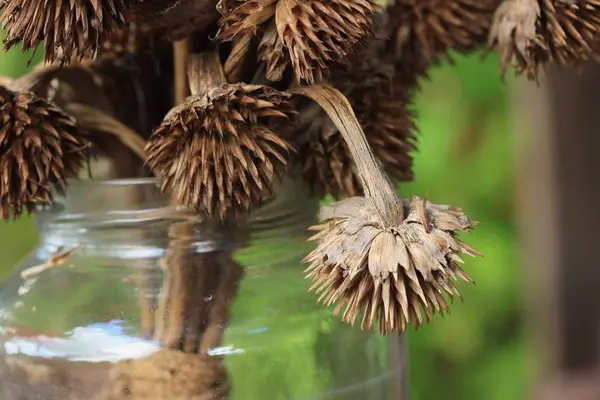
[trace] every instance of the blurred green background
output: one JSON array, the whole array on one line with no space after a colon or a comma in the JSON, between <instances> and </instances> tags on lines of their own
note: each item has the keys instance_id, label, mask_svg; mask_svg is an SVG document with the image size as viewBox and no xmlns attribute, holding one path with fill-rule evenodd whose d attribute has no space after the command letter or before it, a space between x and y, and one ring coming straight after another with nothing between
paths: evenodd
<instances>
[{"instance_id":1,"label":"blurred green background","mask_svg":"<svg viewBox=\"0 0 600 400\"><path fill-rule=\"evenodd\" d=\"M430 81L426 82L416 104L420 125L419 151L415 158L416 181L400 187L403 196L426 195L434 202L461 206L473 218L482 222L475 234L465 236L466 241L484 253L484 258L467 260L466 269L476 281L476 286L461 285L464 301L454 305L451 316L444 319L438 317L433 324L409 335L412 398L416 400L445 399L482 399L491 400L524 399L532 374L527 355L522 324L516 230L513 214L513 195L515 191L514 131L507 99L509 87L499 82L496 58L489 58L483 61L477 55L467 58L457 58L455 66L444 65L432 71ZM0 275L6 276L17 261L35 245L36 235L32 218L23 218L16 223L0 224ZM17 76L25 72L28 56L17 50L0 56L0 75Z\"/></svg>"}]
</instances>

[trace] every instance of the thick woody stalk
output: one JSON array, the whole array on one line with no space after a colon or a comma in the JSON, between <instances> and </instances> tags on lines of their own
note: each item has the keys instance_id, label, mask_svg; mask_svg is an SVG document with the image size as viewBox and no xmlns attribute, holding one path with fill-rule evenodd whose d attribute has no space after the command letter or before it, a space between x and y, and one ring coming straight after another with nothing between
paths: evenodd
<instances>
[{"instance_id":1,"label":"thick woody stalk","mask_svg":"<svg viewBox=\"0 0 600 400\"><path fill-rule=\"evenodd\" d=\"M364 191L365 197L370 200L375 207L383 226L393 226L403 221L403 205L396 192L395 188L377 160L355 115L349 102L341 92L329 85L314 85L309 87L295 88L292 93L299 94L310 98L321 106L328 115L345 140L352 155L358 171Z\"/></svg>"},{"instance_id":2,"label":"thick woody stalk","mask_svg":"<svg viewBox=\"0 0 600 400\"><path fill-rule=\"evenodd\" d=\"M190 90L192 95L200 95L215 87L227 83L227 81L218 53L214 52L208 52L206 53L196 54L191 56L187 65L187 72Z\"/></svg>"}]
</instances>

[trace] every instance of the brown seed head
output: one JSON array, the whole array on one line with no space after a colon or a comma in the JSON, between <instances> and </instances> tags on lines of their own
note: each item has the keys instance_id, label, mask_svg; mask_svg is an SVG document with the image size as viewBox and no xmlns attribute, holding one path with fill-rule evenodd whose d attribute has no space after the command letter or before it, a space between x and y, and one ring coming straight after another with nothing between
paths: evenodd
<instances>
[{"instance_id":1,"label":"brown seed head","mask_svg":"<svg viewBox=\"0 0 600 400\"><path fill-rule=\"evenodd\" d=\"M256 35L257 31L262 24L272 19L275 14L275 8L278 0L246 0L242 1L228 0L220 0L219 7L222 17L219 23L221 28L218 37L221 41L230 41L239 36L248 34L252 35Z\"/></svg>"},{"instance_id":2,"label":"brown seed head","mask_svg":"<svg viewBox=\"0 0 600 400\"><path fill-rule=\"evenodd\" d=\"M21 41L23 50L34 50L44 40L45 61L52 62L58 59L67 62L76 57L82 57L89 54L97 55L101 48L101 44L105 41L106 35L125 24L124 12L127 0L72 0L68 2L60 0L49 1L29 0L2 0L0 4L0 25L6 29L5 47L9 49Z\"/></svg>"},{"instance_id":3,"label":"brown seed head","mask_svg":"<svg viewBox=\"0 0 600 400\"><path fill-rule=\"evenodd\" d=\"M562 66L578 66L591 59L600 60L600 51L597 33L600 28L600 0L588 0L584 2L565 0L505 0L495 13L493 25L489 36L488 47L498 50L501 58L501 67L503 75L511 62L516 66L517 72L537 81L545 65L552 63Z\"/></svg>"},{"instance_id":4,"label":"brown seed head","mask_svg":"<svg viewBox=\"0 0 600 400\"><path fill-rule=\"evenodd\" d=\"M322 79L323 71L333 64L347 63L347 57L356 50L361 41L372 34L373 16L380 8L375 2L368 0L279 0L276 9L276 25L280 39L287 49L297 79L312 83Z\"/></svg>"},{"instance_id":5,"label":"brown seed head","mask_svg":"<svg viewBox=\"0 0 600 400\"><path fill-rule=\"evenodd\" d=\"M88 134L77 126L74 120L57 107L29 92L15 92L0 86L0 164L0 204L3 219L18 218L24 211L31 212L36 204L47 205L53 202L51 184L60 192L64 192L66 185L66 178L75 176L88 159L89 153L89 141Z\"/></svg>"},{"instance_id":6,"label":"brown seed head","mask_svg":"<svg viewBox=\"0 0 600 400\"><path fill-rule=\"evenodd\" d=\"M451 59L449 51L453 50L463 53L469 53L485 42L490 25L494 8L494 0L396 0L388 9L391 31L391 38L394 45L396 54L405 53L404 46L410 46L414 43L419 50L421 56L429 62L435 62L441 57Z\"/></svg>"},{"instance_id":7,"label":"brown seed head","mask_svg":"<svg viewBox=\"0 0 600 400\"><path fill-rule=\"evenodd\" d=\"M321 216L322 224L313 229L320 231L311 239L318 241L318 247L304 259L311 265L305 271L312 284L311 289L320 294L319 301L327 305L337 304L333 314L338 315L343 309L342 319L353 325L359 313L363 313L361 329L372 329L378 321L380 333L405 332L410 322L416 330L436 313L442 314L449 313L449 307L446 297L450 299L460 295L455 285L456 280L472 281L459 266L462 254L479 255L477 251L469 247L457 238L456 233L460 231L470 231L474 225L461 210L453 207L424 203L429 217L430 232L426 232L416 202L421 199L405 200L405 218L403 222L390 228L384 228L368 200L361 197L353 197L326 207Z\"/></svg>"},{"instance_id":8,"label":"brown seed head","mask_svg":"<svg viewBox=\"0 0 600 400\"><path fill-rule=\"evenodd\" d=\"M226 84L213 89L203 95L191 96L182 104L171 110L162 123L153 133L147 144L148 164L163 177L163 190L172 189L180 203L199 210L205 210L208 214L224 218L231 209L236 215L256 207L271 192L274 180L286 166L288 153L291 149L290 145L271 130L273 120L284 119L293 114L288 94L262 85Z\"/></svg>"}]
</instances>

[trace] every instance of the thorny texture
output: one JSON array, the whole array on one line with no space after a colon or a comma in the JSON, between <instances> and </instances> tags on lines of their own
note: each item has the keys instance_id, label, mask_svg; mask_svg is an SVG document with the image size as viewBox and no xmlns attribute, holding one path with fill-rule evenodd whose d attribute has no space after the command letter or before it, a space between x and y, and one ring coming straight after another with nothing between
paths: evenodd
<instances>
[{"instance_id":1,"label":"thorny texture","mask_svg":"<svg viewBox=\"0 0 600 400\"><path fill-rule=\"evenodd\" d=\"M224 219L230 210L237 215L260 205L263 199L271 193L274 180L286 167L291 146L270 128L274 120L286 119L293 113L288 94L261 85L227 84L210 90L207 94L190 97L182 104L171 110L162 123L152 134L147 144L148 164L163 177L163 191L171 189L180 203Z\"/></svg>"},{"instance_id":2,"label":"thorny texture","mask_svg":"<svg viewBox=\"0 0 600 400\"><path fill-rule=\"evenodd\" d=\"M284 44L278 34L276 25L274 21L271 21L263 33L257 50L258 50L258 58L266 63L266 68L265 75L268 80L276 82L281 80L286 70L290 65L291 62L287 54Z\"/></svg>"},{"instance_id":3,"label":"thorny texture","mask_svg":"<svg viewBox=\"0 0 600 400\"><path fill-rule=\"evenodd\" d=\"M352 62L350 67L336 68L332 70L332 82L349 100L357 117L360 122L374 154L393 181L409 181L413 179L411 151L415 150L416 134L417 130L414 113L411 108L413 83L412 76L406 77L399 73L389 59L376 52L380 44L380 40L373 40ZM305 176L320 195L330 194L336 198L359 195L363 193L360 179L351 154L341 134L325 114L313 112L307 107L296 119L295 127L290 139L300 138L297 159Z\"/></svg>"},{"instance_id":4,"label":"thorny texture","mask_svg":"<svg viewBox=\"0 0 600 400\"><path fill-rule=\"evenodd\" d=\"M311 289L320 294L319 301L326 305L335 305L334 314L342 313L342 319L353 325L362 311L361 329L373 329L377 322L382 335L394 332L404 333L410 323L416 330L437 313L443 315L450 312L447 298L451 300L460 295L455 285L458 280L472 282L460 266L463 254L475 256L480 254L459 240L456 234L461 231L470 231L474 225L460 209L441 205L435 205L418 198L405 201L405 219L399 225L388 228L383 227L365 198L353 197L331 205L324 209L321 217L322 223L312 229L319 231L312 239L318 241L318 247L306 257L305 262L311 263L304 273L312 282ZM427 216L425 220L419 208L425 209ZM424 201L424 207L417 206Z\"/></svg>"},{"instance_id":5,"label":"thorny texture","mask_svg":"<svg viewBox=\"0 0 600 400\"><path fill-rule=\"evenodd\" d=\"M562 66L579 66L591 59L600 60L600 51L597 33L600 28L600 0L573 1L567 0L505 0L496 12L489 39L489 47L497 49L501 56L501 67L503 74L511 62L515 64L518 72L524 74L529 78L537 81L543 66L552 63Z\"/></svg>"},{"instance_id":6,"label":"thorny texture","mask_svg":"<svg viewBox=\"0 0 600 400\"><path fill-rule=\"evenodd\" d=\"M311 84L323 78L323 71L333 64L342 64L346 62L348 57L355 51L361 40L372 34L373 14L379 10L379 6L371 0L279 0L276 11L276 23L278 34L287 50L298 81L305 81Z\"/></svg>"},{"instance_id":7,"label":"thorny texture","mask_svg":"<svg viewBox=\"0 0 600 400\"><path fill-rule=\"evenodd\" d=\"M53 202L51 186L55 187L60 193L65 191L67 177L76 176L81 167L87 162L89 153L89 140L87 132L79 128L74 120L54 105L28 92L14 92L0 85L0 204L3 219L18 218L24 211L31 212L36 204L47 205Z\"/></svg>"},{"instance_id":8,"label":"thorny texture","mask_svg":"<svg viewBox=\"0 0 600 400\"><path fill-rule=\"evenodd\" d=\"M221 0L218 6L223 16L219 22L221 30L218 36L221 41L230 41L239 36L246 35L256 35L262 24L272 19L275 14L275 10L278 0L245 0L241 1L233 0Z\"/></svg>"},{"instance_id":9,"label":"thorny texture","mask_svg":"<svg viewBox=\"0 0 600 400\"><path fill-rule=\"evenodd\" d=\"M291 63L298 81L313 83L322 79L325 70L332 65L346 62L348 56L352 54L360 44L361 40L372 34L373 16L380 8L374 1L367 0L245 0L240 3L230 0L222 0L219 5L223 16L220 22L221 28L219 36L220 40L227 41L241 35L257 35L260 28L262 37L258 58L268 61L267 76L269 80L277 80L287 63ZM285 49L285 58L282 56Z\"/></svg>"},{"instance_id":10,"label":"thorny texture","mask_svg":"<svg viewBox=\"0 0 600 400\"><path fill-rule=\"evenodd\" d=\"M80 58L88 54L97 55L101 49L101 45L105 41L107 34L125 25L125 16L123 12L126 4L126 0L54 0L49 5L47 1L31 0L0 0L0 25L6 29L5 47L9 49L21 41L23 51L36 49L40 43L44 40L44 52L46 61L51 62L58 60L67 62L74 58Z\"/></svg>"},{"instance_id":11,"label":"thorny texture","mask_svg":"<svg viewBox=\"0 0 600 400\"><path fill-rule=\"evenodd\" d=\"M451 58L449 51L454 50L464 54L469 53L485 42L491 22L495 4L494 0L396 0L388 9L392 26L392 39L396 47L395 52L400 53L404 52L403 47L414 43L423 58L430 62L436 62L440 57Z\"/></svg>"}]
</instances>

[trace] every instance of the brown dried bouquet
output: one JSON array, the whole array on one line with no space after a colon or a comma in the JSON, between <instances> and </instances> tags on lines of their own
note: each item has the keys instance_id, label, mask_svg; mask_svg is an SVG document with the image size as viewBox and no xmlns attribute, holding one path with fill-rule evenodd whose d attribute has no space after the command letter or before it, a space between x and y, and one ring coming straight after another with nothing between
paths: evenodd
<instances>
[{"instance_id":1,"label":"brown dried bouquet","mask_svg":"<svg viewBox=\"0 0 600 400\"><path fill-rule=\"evenodd\" d=\"M43 45L45 63L18 80L3 80L0 89L0 208L5 221L52 202L52 187L65 192L67 178L76 177L90 160L109 160L108 177L157 175L173 202L216 220L241 219L271 197L274 183L288 174L300 172L319 195L350 196L324 208L315 237L316 248L307 258L306 275L323 304L335 306L334 312L351 324L360 317L362 329L378 328L381 333L404 332L410 324L417 327L437 313L447 313L449 300L459 295L456 280L471 281L461 267L462 255L479 255L457 236L476 226L459 208L434 204L416 197L408 200L398 197L395 184L413 179L411 152L416 150L417 120L410 106L429 67L452 55L482 49L499 52L502 74L510 66L533 80L547 64L576 65L599 56L600 0L394 0L381 5L372 0L7 0L0 0L0 25L4 28L6 49L20 44L25 51ZM175 257L177 267L191 263ZM185 226L173 234L186 237Z\"/></svg>"}]
</instances>

